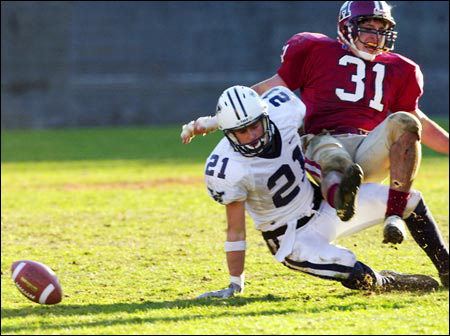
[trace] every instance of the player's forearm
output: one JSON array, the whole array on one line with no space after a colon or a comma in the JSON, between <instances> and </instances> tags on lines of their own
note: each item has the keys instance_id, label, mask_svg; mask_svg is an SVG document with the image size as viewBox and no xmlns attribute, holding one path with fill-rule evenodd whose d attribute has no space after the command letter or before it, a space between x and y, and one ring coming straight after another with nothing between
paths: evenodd
<instances>
[{"instance_id":1,"label":"player's forearm","mask_svg":"<svg viewBox=\"0 0 450 336\"><path fill-rule=\"evenodd\" d=\"M230 223L227 231L226 256L230 275L235 276L239 276L243 273L245 260L246 241L245 222L243 225L242 222L240 211L234 214L229 212L228 215L231 221L235 220L234 221L234 225ZM237 217L232 217L237 215Z\"/></svg>"},{"instance_id":2,"label":"player's forearm","mask_svg":"<svg viewBox=\"0 0 450 336\"><path fill-rule=\"evenodd\" d=\"M233 276L239 277L244 272L245 258L245 251L235 251L231 252L227 252L226 255L229 272L230 275Z\"/></svg>"},{"instance_id":3,"label":"player's forearm","mask_svg":"<svg viewBox=\"0 0 450 336\"><path fill-rule=\"evenodd\" d=\"M237 201L231 203L226 206L227 224L227 229L225 249L228 267L231 276L239 277L243 273L245 260L246 241L245 218L245 202L241 201Z\"/></svg>"},{"instance_id":4,"label":"player's forearm","mask_svg":"<svg viewBox=\"0 0 450 336\"><path fill-rule=\"evenodd\" d=\"M225 242L225 248L227 263L229 271L230 277L230 282L235 284L239 286L241 292L244 288L244 274L245 256L246 244L245 235L245 231L236 231L237 235L234 234L230 235L230 230L227 235L227 242ZM241 239L237 241L229 239Z\"/></svg>"},{"instance_id":5,"label":"player's forearm","mask_svg":"<svg viewBox=\"0 0 450 336\"><path fill-rule=\"evenodd\" d=\"M250 87L254 90L260 95L261 95L265 92L271 88L270 82L267 80L260 82Z\"/></svg>"},{"instance_id":6,"label":"player's forearm","mask_svg":"<svg viewBox=\"0 0 450 336\"><path fill-rule=\"evenodd\" d=\"M449 135L446 131L433 121L427 118L425 119L421 119L422 127L422 143L428 147L438 152L449 155Z\"/></svg>"},{"instance_id":7,"label":"player's forearm","mask_svg":"<svg viewBox=\"0 0 450 336\"><path fill-rule=\"evenodd\" d=\"M183 143L186 144L190 142L194 136L202 134L204 135L208 133L212 132L218 129L217 119L216 116L204 116L206 117L201 117L182 126L181 138Z\"/></svg>"},{"instance_id":8,"label":"player's forearm","mask_svg":"<svg viewBox=\"0 0 450 336\"><path fill-rule=\"evenodd\" d=\"M252 86L251 88L256 91L259 95L262 95L263 93L276 86L283 86L287 87L287 85L281 77L277 74L275 74L275 75Z\"/></svg>"}]
</instances>

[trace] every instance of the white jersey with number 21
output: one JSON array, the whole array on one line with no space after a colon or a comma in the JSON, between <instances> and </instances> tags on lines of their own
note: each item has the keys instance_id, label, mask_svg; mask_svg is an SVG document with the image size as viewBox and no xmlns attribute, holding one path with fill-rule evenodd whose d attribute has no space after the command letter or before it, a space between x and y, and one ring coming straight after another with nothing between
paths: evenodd
<instances>
[{"instance_id":1,"label":"white jersey with number 21","mask_svg":"<svg viewBox=\"0 0 450 336\"><path fill-rule=\"evenodd\" d=\"M274 130L274 138L277 150L273 153L264 157L245 157L233 149L227 138L223 138L214 149L208 158L205 165L205 180L210 196L216 201L224 205L237 201L245 201L247 210L255 223L255 228L261 231L267 231L274 230L292 220L312 214L313 189L306 176L304 165L304 161L298 129L302 124L305 113L305 106L293 92L283 86L278 86L265 93L262 97L267 103L269 107L268 113Z\"/></svg>"}]
</instances>

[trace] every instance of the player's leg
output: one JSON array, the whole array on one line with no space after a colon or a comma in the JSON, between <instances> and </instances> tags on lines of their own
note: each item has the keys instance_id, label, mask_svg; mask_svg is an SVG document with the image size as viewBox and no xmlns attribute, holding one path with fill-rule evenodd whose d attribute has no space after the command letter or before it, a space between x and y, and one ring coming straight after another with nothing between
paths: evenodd
<instances>
[{"instance_id":1,"label":"player's leg","mask_svg":"<svg viewBox=\"0 0 450 336\"><path fill-rule=\"evenodd\" d=\"M439 283L434 279L426 275L418 274L404 274L388 270L383 270L378 273L369 266L357 261L354 266L353 270L348 279L341 281L342 285L350 289L363 290L377 290L386 291L395 290L404 291L427 290L433 290L439 288Z\"/></svg>"},{"instance_id":2,"label":"player's leg","mask_svg":"<svg viewBox=\"0 0 450 336\"><path fill-rule=\"evenodd\" d=\"M338 222L334 231L334 236L329 234L328 238L332 241L338 238L344 237L359 232L375 225L383 223L389 192L389 187L381 184L365 183L361 185L357 198L357 205L354 218L347 222ZM421 198L421 193L413 189L410 193L404 212L405 218L410 215L417 206ZM319 225L320 231L322 234L326 234L326 228ZM332 213L331 209L327 211L327 212ZM326 212L326 209L322 210Z\"/></svg>"},{"instance_id":3,"label":"player's leg","mask_svg":"<svg viewBox=\"0 0 450 336\"><path fill-rule=\"evenodd\" d=\"M449 253L448 249L438 227L430 211L426 205L420 192L416 190L412 189L404 211L404 218L411 235L428 256L438 271L442 284L448 288L449 276ZM388 187L384 185L372 184L363 184L358 194L358 204L354 218L348 222L338 222L333 230L321 222L316 225L316 230L323 235L330 241L352 234L356 233L369 227L382 222L389 192ZM331 217L333 212L330 208L327 210L325 205L321 211L322 218ZM331 218L326 221L332 222Z\"/></svg>"},{"instance_id":4,"label":"player's leg","mask_svg":"<svg viewBox=\"0 0 450 336\"><path fill-rule=\"evenodd\" d=\"M438 227L430 211L422 198L421 198L414 210L405 220L407 226L412 236L417 243L424 251L432 261L438 271L442 283L445 287L449 288L449 252Z\"/></svg>"},{"instance_id":5,"label":"player's leg","mask_svg":"<svg viewBox=\"0 0 450 336\"><path fill-rule=\"evenodd\" d=\"M385 242L400 243L403 239L404 233L399 229L402 223L398 224L399 218L403 214L402 209L406 202L405 198L409 196L409 191L416 176L420 165L421 157L421 149L420 140L421 126L419 121L412 115L408 113L396 113L391 116L393 121L392 124L393 133L398 136L399 132L397 127L403 127L404 131L402 135L392 144L390 152L390 193L386 215L386 223L384 233L384 238Z\"/></svg>"},{"instance_id":6,"label":"player's leg","mask_svg":"<svg viewBox=\"0 0 450 336\"><path fill-rule=\"evenodd\" d=\"M313 225L297 232L295 244L292 253L285 258L283 264L289 268L309 274L324 279L339 281L346 287L351 289L366 290L371 290L375 289L384 290L427 290L436 288L440 285L433 278L423 275L408 275L387 271L377 272L370 267L357 260L356 256L348 249L331 244L326 237L323 236L314 229ZM319 221L331 222L324 218Z\"/></svg>"},{"instance_id":7,"label":"player's leg","mask_svg":"<svg viewBox=\"0 0 450 336\"><path fill-rule=\"evenodd\" d=\"M398 112L391 115L382 123L375 128L363 141L355 154L355 161L362 166L365 176L365 181L370 182L380 182L390 171L390 187L387 207L385 215L384 236L384 242L399 243L403 240L406 232L402 219L404 210L408 199L411 186L420 165L421 156L420 137L421 127L420 123L416 117L409 113L403 112Z\"/></svg>"},{"instance_id":8,"label":"player's leg","mask_svg":"<svg viewBox=\"0 0 450 336\"><path fill-rule=\"evenodd\" d=\"M321 134L306 138L307 142L305 155L306 157L306 169L321 186L322 195L333 208L335 208L338 215L341 220L346 221L350 220L354 214L355 203L356 195L363 177L363 172L359 165L354 163L350 155L341 143L334 137L328 134Z\"/></svg>"},{"instance_id":9,"label":"player's leg","mask_svg":"<svg viewBox=\"0 0 450 336\"><path fill-rule=\"evenodd\" d=\"M324 279L335 280L347 279L350 275L357 260L353 252L345 248L331 244L326 236L320 234L315 228L318 224L316 219L312 223L308 223L307 227L301 229L296 232L295 243L291 254L288 255L283 262L284 265L292 269L304 272ZM327 218L334 218L334 222L338 221L335 212L332 217L324 216L325 218L318 220L326 225L332 230L334 224Z\"/></svg>"}]
</instances>

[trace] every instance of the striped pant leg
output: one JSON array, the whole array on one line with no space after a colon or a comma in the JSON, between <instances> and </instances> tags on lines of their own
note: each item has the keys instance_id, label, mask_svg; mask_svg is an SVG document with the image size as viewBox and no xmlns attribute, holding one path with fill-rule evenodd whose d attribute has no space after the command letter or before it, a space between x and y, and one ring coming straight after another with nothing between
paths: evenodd
<instances>
[{"instance_id":1,"label":"striped pant leg","mask_svg":"<svg viewBox=\"0 0 450 336\"><path fill-rule=\"evenodd\" d=\"M323 279L339 281L347 279L351 274L353 270L353 266L349 266L343 265L336 263L330 263L326 264L320 263L314 263L307 261L296 261L286 257L283 263L285 266L293 270L300 271Z\"/></svg>"},{"instance_id":2,"label":"striped pant leg","mask_svg":"<svg viewBox=\"0 0 450 336\"><path fill-rule=\"evenodd\" d=\"M349 278L352 272L357 259L353 252L347 249L330 243L326 238L321 235L311 227L305 227L304 229L297 232L295 244L292 253L286 257L283 263L288 268L306 273L320 278L341 281Z\"/></svg>"}]
</instances>

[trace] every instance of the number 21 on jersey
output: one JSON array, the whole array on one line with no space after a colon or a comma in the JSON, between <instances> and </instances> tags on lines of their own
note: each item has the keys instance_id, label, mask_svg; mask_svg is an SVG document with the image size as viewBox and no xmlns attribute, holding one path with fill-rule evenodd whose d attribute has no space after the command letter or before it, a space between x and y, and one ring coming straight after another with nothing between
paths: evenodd
<instances>
[{"instance_id":1,"label":"number 21 on jersey","mask_svg":"<svg viewBox=\"0 0 450 336\"><path fill-rule=\"evenodd\" d=\"M360 100L364 97L365 89L366 65L362 59L349 55L345 55L339 59L339 66L347 66L350 64L356 65L356 73L351 76L351 81L356 84L355 92L346 92L341 88L337 88L335 92L338 98L344 101L356 102ZM381 102L383 97L383 82L385 74L385 65L378 63L374 65L372 70L376 73L375 82L375 96L370 100L369 105L370 107L379 111L383 110L384 106Z\"/></svg>"}]
</instances>

